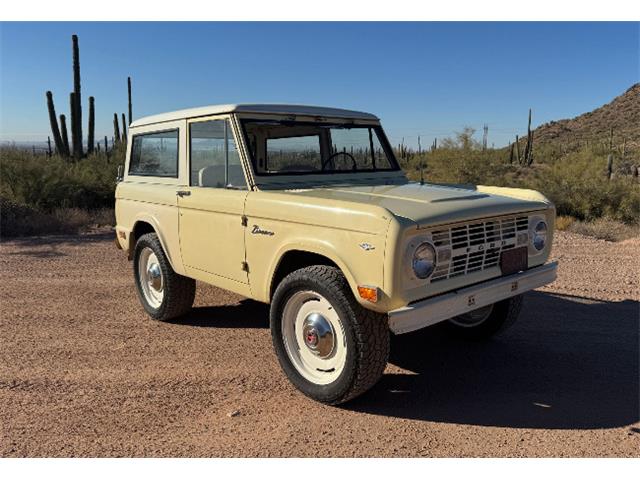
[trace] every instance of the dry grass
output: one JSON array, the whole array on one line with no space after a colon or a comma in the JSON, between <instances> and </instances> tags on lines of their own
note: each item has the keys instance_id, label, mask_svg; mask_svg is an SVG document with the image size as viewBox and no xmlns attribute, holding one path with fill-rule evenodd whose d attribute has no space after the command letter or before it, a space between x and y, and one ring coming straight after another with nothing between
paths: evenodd
<instances>
[{"instance_id":1,"label":"dry grass","mask_svg":"<svg viewBox=\"0 0 640 480\"><path fill-rule=\"evenodd\" d=\"M625 240L631 238L640 238L640 225L629 225L613 220L605 218L601 218L590 222L574 221L568 224L565 229L569 231L609 241L615 242ZM571 218L569 217L558 217L561 218Z\"/></svg>"},{"instance_id":2,"label":"dry grass","mask_svg":"<svg viewBox=\"0 0 640 480\"><path fill-rule=\"evenodd\" d=\"M591 221L581 221L569 216L561 216L557 216L555 226L557 231L568 231L596 238L614 242L625 240L631 238L640 238L640 224L630 225L607 218L602 218Z\"/></svg>"},{"instance_id":3,"label":"dry grass","mask_svg":"<svg viewBox=\"0 0 640 480\"><path fill-rule=\"evenodd\" d=\"M78 208L58 208L48 212L43 212L27 206L14 203L4 199L0 199L0 236L5 238L35 235L64 234L73 234L104 226L112 226L115 224L114 209L104 208L89 210Z\"/></svg>"},{"instance_id":4,"label":"dry grass","mask_svg":"<svg viewBox=\"0 0 640 480\"><path fill-rule=\"evenodd\" d=\"M575 222L575 218L568 216L557 216L556 219L555 226L556 230L563 231L569 230L571 227Z\"/></svg>"}]
</instances>

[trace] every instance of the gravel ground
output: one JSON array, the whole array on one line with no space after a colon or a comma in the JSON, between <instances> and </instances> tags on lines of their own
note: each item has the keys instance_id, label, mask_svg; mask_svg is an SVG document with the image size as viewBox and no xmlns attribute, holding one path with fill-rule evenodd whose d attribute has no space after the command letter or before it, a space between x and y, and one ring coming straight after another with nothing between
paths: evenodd
<instances>
[{"instance_id":1,"label":"gravel ground","mask_svg":"<svg viewBox=\"0 0 640 480\"><path fill-rule=\"evenodd\" d=\"M284 379L272 350L265 306L200 283L193 313L180 323L158 323L146 317L135 295L130 264L114 246L111 234L26 239L2 243L0 258L0 456L404 456L640 456L639 363L640 238L614 244L572 234L558 234L553 255L561 261L559 279L552 285L528 294L521 319L509 332L482 346L453 339L437 326L393 339L391 361L380 383L366 395L340 408L323 406L303 397Z\"/></svg>"}]
</instances>

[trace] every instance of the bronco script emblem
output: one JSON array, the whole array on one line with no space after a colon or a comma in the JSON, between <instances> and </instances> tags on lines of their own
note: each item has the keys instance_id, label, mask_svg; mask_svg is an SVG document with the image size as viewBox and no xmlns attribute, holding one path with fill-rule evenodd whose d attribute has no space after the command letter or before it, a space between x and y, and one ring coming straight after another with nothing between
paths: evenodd
<instances>
[{"instance_id":1,"label":"bronco script emblem","mask_svg":"<svg viewBox=\"0 0 640 480\"><path fill-rule=\"evenodd\" d=\"M262 235L273 236L275 232L261 229L258 225L253 225L253 227L251 231L252 234L257 234Z\"/></svg>"}]
</instances>

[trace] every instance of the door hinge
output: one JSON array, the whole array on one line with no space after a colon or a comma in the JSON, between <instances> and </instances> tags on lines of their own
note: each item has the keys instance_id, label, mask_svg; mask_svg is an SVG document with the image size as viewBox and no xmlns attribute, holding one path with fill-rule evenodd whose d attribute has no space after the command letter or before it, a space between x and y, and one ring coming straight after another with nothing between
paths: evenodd
<instances>
[{"instance_id":1,"label":"door hinge","mask_svg":"<svg viewBox=\"0 0 640 480\"><path fill-rule=\"evenodd\" d=\"M242 263L241 261L241 267L242 271L249 272L249 267L247 262L243 261Z\"/></svg>"},{"instance_id":2,"label":"door hinge","mask_svg":"<svg viewBox=\"0 0 640 480\"><path fill-rule=\"evenodd\" d=\"M248 225L248 220L247 216L243 215L241 217L241 225L245 227Z\"/></svg>"}]
</instances>

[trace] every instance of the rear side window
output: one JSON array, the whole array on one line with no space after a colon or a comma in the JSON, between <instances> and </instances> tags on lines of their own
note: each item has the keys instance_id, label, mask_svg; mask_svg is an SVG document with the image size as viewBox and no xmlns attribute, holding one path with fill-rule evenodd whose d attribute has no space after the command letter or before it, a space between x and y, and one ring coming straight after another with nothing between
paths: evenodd
<instances>
[{"instance_id":1,"label":"rear side window","mask_svg":"<svg viewBox=\"0 0 640 480\"><path fill-rule=\"evenodd\" d=\"M134 175L165 177L178 177L178 129L135 135L133 141L130 161L129 174Z\"/></svg>"}]
</instances>

